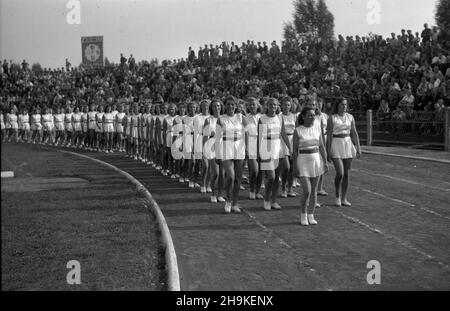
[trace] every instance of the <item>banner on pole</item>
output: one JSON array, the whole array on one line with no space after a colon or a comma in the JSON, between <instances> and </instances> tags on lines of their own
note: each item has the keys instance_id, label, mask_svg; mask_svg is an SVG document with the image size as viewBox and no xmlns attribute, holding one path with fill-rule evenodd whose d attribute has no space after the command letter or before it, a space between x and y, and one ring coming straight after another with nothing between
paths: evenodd
<instances>
[{"instance_id":1,"label":"banner on pole","mask_svg":"<svg viewBox=\"0 0 450 311\"><path fill-rule=\"evenodd\" d=\"M90 36L88 37L81 37L82 57L82 64L85 66L104 66L103 57L104 59L103 50L103 36Z\"/></svg>"}]
</instances>

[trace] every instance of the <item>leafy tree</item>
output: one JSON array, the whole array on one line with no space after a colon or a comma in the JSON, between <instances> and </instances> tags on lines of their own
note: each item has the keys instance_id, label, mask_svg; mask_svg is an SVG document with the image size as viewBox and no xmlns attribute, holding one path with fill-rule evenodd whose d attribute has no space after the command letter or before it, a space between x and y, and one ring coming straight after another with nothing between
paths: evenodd
<instances>
[{"instance_id":1,"label":"leafy tree","mask_svg":"<svg viewBox=\"0 0 450 311\"><path fill-rule=\"evenodd\" d=\"M294 0L294 4L293 21L290 23L285 23L284 30L285 39L292 37L292 29L293 27L299 36L309 36L313 38L321 38L324 42L332 39L334 35L334 16L328 9L325 0Z\"/></svg>"},{"instance_id":2,"label":"leafy tree","mask_svg":"<svg viewBox=\"0 0 450 311\"><path fill-rule=\"evenodd\" d=\"M450 0L439 0L436 5L435 18L437 26L440 28L441 34L441 42L447 43L446 44L446 48L450 48Z\"/></svg>"},{"instance_id":3,"label":"leafy tree","mask_svg":"<svg viewBox=\"0 0 450 311\"><path fill-rule=\"evenodd\" d=\"M41 67L40 63L33 63L31 67L31 71L34 73L38 73L43 71L42 66Z\"/></svg>"}]
</instances>

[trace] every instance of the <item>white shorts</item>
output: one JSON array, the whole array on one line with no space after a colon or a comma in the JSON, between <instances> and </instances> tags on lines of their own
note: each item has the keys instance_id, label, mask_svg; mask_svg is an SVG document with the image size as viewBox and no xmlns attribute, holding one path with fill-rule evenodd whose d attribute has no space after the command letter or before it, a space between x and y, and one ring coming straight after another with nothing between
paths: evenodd
<instances>
[{"instance_id":1,"label":"white shorts","mask_svg":"<svg viewBox=\"0 0 450 311\"><path fill-rule=\"evenodd\" d=\"M111 123L104 123L103 126L103 131L106 133L114 133L114 125Z\"/></svg>"},{"instance_id":2,"label":"white shorts","mask_svg":"<svg viewBox=\"0 0 450 311\"><path fill-rule=\"evenodd\" d=\"M324 164L322 160L319 152L315 153L309 154L299 154L297 160L297 165L299 169L299 177L304 177L313 178L318 177L324 174L325 170L324 169Z\"/></svg>"}]
</instances>

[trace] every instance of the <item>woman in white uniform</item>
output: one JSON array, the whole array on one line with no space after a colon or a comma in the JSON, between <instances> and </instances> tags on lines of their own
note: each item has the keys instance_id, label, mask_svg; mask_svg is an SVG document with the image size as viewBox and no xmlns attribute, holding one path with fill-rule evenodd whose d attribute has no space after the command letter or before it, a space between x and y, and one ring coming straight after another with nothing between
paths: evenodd
<instances>
[{"instance_id":1,"label":"woman in white uniform","mask_svg":"<svg viewBox=\"0 0 450 311\"><path fill-rule=\"evenodd\" d=\"M148 142L147 137L148 131L147 127L148 127L147 123L147 119L150 113L150 109L149 105L147 105L140 110L142 110L142 114L140 116L140 128L139 126L140 132L139 131L140 137L140 141L141 145L140 156L142 157L142 161L147 164L148 159L148 155L147 150Z\"/></svg>"},{"instance_id":2,"label":"woman in white uniform","mask_svg":"<svg viewBox=\"0 0 450 311\"><path fill-rule=\"evenodd\" d=\"M82 106L81 119L82 130L81 137L81 145L85 150L87 145L88 127L88 109L89 109L87 105Z\"/></svg>"},{"instance_id":3,"label":"woman in white uniform","mask_svg":"<svg viewBox=\"0 0 450 311\"><path fill-rule=\"evenodd\" d=\"M113 144L114 124L114 115L111 110L111 106L109 105L107 106L106 107L106 111L103 116L103 127L105 138L105 153L112 153Z\"/></svg>"},{"instance_id":4,"label":"woman in white uniform","mask_svg":"<svg viewBox=\"0 0 450 311\"><path fill-rule=\"evenodd\" d=\"M96 136L96 145L97 151L103 151L104 149L104 134L103 121L104 109L103 105L99 105L98 107L98 111L96 114L96 130L95 128Z\"/></svg>"},{"instance_id":5,"label":"woman in white uniform","mask_svg":"<svg viewBox=\"0 0 450 311\"><path fill-rule=\"evenodd\" d=\"M200 171L201 181L200 193L207 193L208 177L208 161L203 155L203 130L205 121L209 116L209 101L205 99L200 102L200 109L201 113L194 118L194 159L195 163L194 170L194 183L197 183L199 173Z\"/></svg>"},{"instance_id":6,"label":"woman in white uniform","mask_svg":"<svg viewBox=\"0 0 450 311\"><path fill-rule=\"evenodd\" d=\"M56 114L53 115L55 127L55 145L58 145L60 142L62 145L64 138L64 113L62 113L62 108L58 107L56 109Z\"/></svg>"},{"instance_id":7,"label":"woman in white uniform","mask_svg":"<svg viewBox=\"0 0 450 311\"><path fill-rule=\"evenodd\" d=\"M20 139L24 142L29 142L30 138L30 119L27 108L25 106L22 110L21 114L19 116L19 124L21 128Z\"/></svg>"},{"instance_id":8,"label":"woman in white uniform","mask_svg":"<svg viewBox=\"0 0 450 311\"><path fill-rule=\"evenodd\" d=\"M301 204L301 225L314 225L318 223L314 218L314 212L316 207L317 195L317 186L319 177L328 170L327 157L320 127L315 125L315 111L313 108L305 107L300 114L298 121L299 126L295 130L293 140L293 163L295 167L295 175L300 178L300 182L302 187Z\"/></svg>"},{"instance_id":9,"label":"woman in white uniform","mask_svg":"<svg viewBox=\"0 0 450 311\"><path fill-rule=\"evenodd\" d=\"M216 159L216 150L215 152L216 142L215 134L217 122L221 115L223 110L223 104L217 99L212 101L209 107L209 117L205 121L203 133L204 134L203 141L203 154L208 163L208 167L207 192L212 193L210 199L212 203L225 202L225 199L221 196L221 191L223 187L223 169L220 160Z\"/></svg>"},{"instance_id":10,"label":"woman in white uniform","mask_svg":"<svg viewBox=\"0 0 450 311\"><path fill-rule=\"evenodd\" d=\"M168 110L168 116L164 119L163 124L163 132L164 146L165 150L164 153L166 158L165 161L165 168L167 173L171 175L171 179L176 179L175 173L174 160L172 156L171 149L174 137L173 132L173 128L175 117L176 119L177 108L175 104L170 104Z\"/></svg>"},{"instance_id":11,"label":"woman in white uniform","mask_svg":"<svg viewBox=\"0 0 450 311\"><path fill-rule=\"evenodd\" d=\"M73 148L81 148L81 144L82 140L81 141L82 135L82 115L80 111L80 109L77 105L74 110L72 117L73 134L72 143Z\"/></svg>"},{"instance_id":12,"label":"woman in white uniform","mask_svg":"<svg viewBox=\"0 0 450 311\"><path fill-rule=\"evenodd\" d=\"M31 139L34 145L36 143L41 143L42 137L42 130L41 115L41 111L39 106L35 106L33 113L31 117L31 125L32 137Z\"/></svg>"},{"instance_id":13,"label":"woman in white uniform","mask_svg":"<svg viewBox=\"0 0 450 311\"><path fill-rule=\"evenodd\" d=\"M46 144L52 144L53 142L54 121L54 118L51 112L51 108L44 108L46 113L42 115L43 135L43 143Z\"/></svg>"},{"instance_id":14,"label":"woman in white uniform","mask_svg":"<svg viewBox=\"0 0 450 311\"><path fill-rule=\"evenodd\" d=\"M261 107L259 104L257 98L251 97L247 99L247 113L245 117L247 122L246 130L248 139L246 143L246 155L248 164L249 174L249 199L252 200L259 199L263 199L264 197L260 192L261 187L263 178L263 175L259 168L258 153L257 155L258 146L257 148L258 140L258 130L257 128L259 120L261 116Z\"/></svg>"},{"instance_id":15,"label":"woman in white uniform","mask_svg":"<svg viewBox=\"0 0 450 311\"><path fill-rule=\"evenodd\" d=\"M71 147L71 144L73 133L72 116L73 114L71 106L66 109L65 118L64 116L65 122L65 143L67 147Z\"/></svg>"},{"instance_id":16,"label":"woman in white uniform","mask_svg":"<svg viewBox=\"0 0 450 311\"><path fill-rule=\"evenodd\" d=\"M353 116L347 112L348 104L347 99L343 98L336 104L332 116L328 119L327 132L327 152L329 159L331 159L334 165L336 171L335 184L335 193L336 197L335 204L338 206L351 206L351 203L348 201L346 196L348 187L349 177L348 173L351 168L352 159L361 156L361 151L358 133L357 132Z\"/></svg>"},{"instance_id":17,"label":"woman in white uniform","mask_svg":"<svg viewBox=\"0 0 450 311\"><path fill-rule=\"evenodd\" d=\"M260 170L265 172L265 184L264 207L265 210L271 210L271 208L279 210L281 207L277 202L279 187L279 178L284 165L280 163L280 158L283 158L283 154L281 140L288 146L290 154L290 146L288 138L286 134L283 120L281 116L276 114L279 108L279 104L278 100L274 98L270 98L267 103L267 109L266 114L261 116L258 123L258 153L261 160L260 165Z\"/></svg>"},{"instance_id":18,"label":"woman in white uniform","mask_svg":"<svg viewBox=\"0 0 450 311\"><path fill-rule=\"evenodd\" d=\"M184 179L188 184L189 188L193 188L197 185L193 181L195 164L194 155L194 121L195 115L197 108L197 103L193 102L189 102L187 105L187 115L183 119L183 147L184 169Z\"/></svg>"},{"instance_id":19,"label":"woman in white uniform","mask_svg":"<svg viewBox=\"0 0 450 311\"><path fill-rule=\"evenodd\" d=\"M89 112L87 113L88 123L88 150L92 151L95 150L96 146L96 116L97 112L93 104L91 104L89 108Z\"/></svg>"},{"instance_id":20,"label":"woman in white uniform","mask_svg":"<svg viewBox=\"0 0 450 311\"><path fill-rule=\"evenodd\" d=\"M186 107L184 103L179 103L178 108L178 115L174 117L172 132L174 136L173 140L174 144L171 149L171 153L175 163L175 177L178 178L180 183L184 183L184 176L183 178L184 170L184 166L183 149L182 151L183 145L183 119L185 116L186 111Z\"/></svg>"},{"instance_id":21,"label":"woman in white uniform","mask_svg":"<svg viewBox=\"0 0 450 311\"><path fill-rule=\"evenodd\" d=\"M131 132L132 150L133 159L138 160L139 154L139 130L138 132L139 124L139 109L137 105L133 105L133 110L131 115L130 130Z\"/></svg>"},{"instance_id":22,"label":"woman in white uniform","mask_svg":"<svg viewBox=\"0 0 450 311\"><path fill-rule=\"evenodd\" d=\"M1 140L3 143L6 138L6 129L5 120L5 116L3 112L3 109L4 108L0 107L0 122L1 136Z\"/></svg>"},{"instance_id":23,"label":"woman in white uniform","mask_svg":"<svg viewBox=\"0 0 450 311\"><path fill-rule=\"evenodd\" d=\"M224 188L227 196L224 209L226 213L234 212L239 213L242 211L238 204L238 197L240 189L243 170L243 165L245 158L245 149L246 133L245 129L247 125L246 120L240 115L236 114L237 100L232 96L226 96L224 103L226 114L220 117L216 126L216 158L221 160L225 174Z\"/></svg>"},{"instance_id":24,"label":"woman in white uniform","mask_svg":"<svg viewBox=\"0 0 450 311\"><path fill-rule=\"evenodd\" d=\"M295 198L296 194L293 190L293 180L294 182L292 155L289 150L292 150L293 146L293 135L296 127L296 123L297 115L291 112L292 104L292 99L289 97L284 97L281 102L281 108L283 121L286 133L290 144L290 148L285 144L287 143L282 142L282 148L284 159L280 160L283 167L281 173L281 177L282 181L281 186L281 197L286 198L287 196Z\"/></svg>"},{"instance_id":25,"label":"woman in white uniform","mask_svg":"<svg viewBox=\"0 0 450 311\"><path fill-rule=\"evenodd\" d=\"M132 157L132 153L131 134L131 114L129 106L125 106L125 116L122 121L122 124L124 128L125 136L125 149L126 153L125 157Z\"/></svg>"},{"instance_id":26,"label":"woman in white uniform","mask_svg":"<svg viewBox=\"0 0 450 311\"><path fill-rule=\"evenodd\" d=\"M118 147L120 152L124 152L125 151L124 142L125 144L125 139L123 121L124 117L126 116L124 110L124 106L123 104L119 106L119 111L116 115L115 120L116 128L115 126L116 133L118 137Z\"/></svg>"},{"instance_id":27,"label":"woman in white uniform","mask_svg":"<svg viewBox=\"0 0 450 311\"><path fill-rule=\"evenodd\" d=\"M9 124L10 132L8 139L8 142L11 141L11 136L14 140L14 142L18 142L18 132L19 128L18 123L18 116L17 116L15 108L14 107L10 109L10 112L11 113L7 114L7 118L6 122Z\"/></svg>"},{"instance_id":28,"label":"woman in white uniform","mask_svg":"<svg viewBox=\"0 0 450 311\"><path fill-rule=\"evenodd\" d=\"M327 136L327 125L329 116L324 112L322 112L323 106L324 106L324 102L323 98L318 98L317 101L317 105L315 113L316 113L316 121L320 126L322 130L322 136L325 147L326 146ZM317 190L317 194L321 196L326 196L329 194L324 190L323 183L323 179L324 175L321 175L319 179Z\"/></svg>"}]
</instances>

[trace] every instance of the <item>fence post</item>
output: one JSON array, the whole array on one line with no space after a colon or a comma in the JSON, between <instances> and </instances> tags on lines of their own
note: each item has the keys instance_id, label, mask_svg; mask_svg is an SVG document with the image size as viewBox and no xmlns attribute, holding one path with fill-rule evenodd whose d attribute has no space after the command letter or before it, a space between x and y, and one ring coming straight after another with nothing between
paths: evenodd
<instances>
[{"instance_id":1,"label":"fence post","mask_svg":"<svg viewBox=\"0 0 450 311\"><path fill-rule=\"evenodd\" d=\"M445 110L445 115L444 134L444 145L445 151L450 152L450 107L446 107Z\"/></svg>"},{"instance_id":2,"label":"fence post","mask_svg":"<svg viewBox=\"0 0 450 311\"><path fill-rule=\"evenodd\" d=\"M372 129L373 125L372 118L372 110L370 109L368 109L366 113L366 127L367 125L366 134L366 142L367 146L371 146L372 144Z\"/></svg>"}]
</instances>

